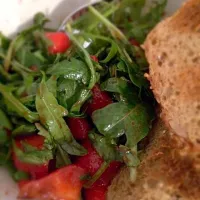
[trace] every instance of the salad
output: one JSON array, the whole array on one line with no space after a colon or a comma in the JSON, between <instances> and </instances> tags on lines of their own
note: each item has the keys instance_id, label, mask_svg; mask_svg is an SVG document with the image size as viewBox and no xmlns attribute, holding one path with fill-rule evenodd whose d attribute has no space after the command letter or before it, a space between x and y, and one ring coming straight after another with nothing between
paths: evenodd
<instances>
[{"instance_id":1,"label":"salad","mask_svg":"<svg viewBox=\"0 0 200 200\"><path fill-rule=\"evenodd\" d=\"M65 32L48 29L48 20L41 12L35 15L32 26L18 34L15 38L10 39L0 34L0 117L1 121L0 132L0 165L7 168L19 186L19 198L33 199L76 200L82 198L88 200L102 200L106 198L106 191L112 180L124 165L129 167L131 180L136 181L136 169L140 162L139 158L143 149L142 141L148 134L155 116L155 101L149 87L149 83L143 75L149 70L141 45L149 32L162 18L167 1L154 2L149 9L145 9L145 0L124 0L114 1L104 1L83 11L73 18L65 27Z\"/></svg>"}]
</instances>

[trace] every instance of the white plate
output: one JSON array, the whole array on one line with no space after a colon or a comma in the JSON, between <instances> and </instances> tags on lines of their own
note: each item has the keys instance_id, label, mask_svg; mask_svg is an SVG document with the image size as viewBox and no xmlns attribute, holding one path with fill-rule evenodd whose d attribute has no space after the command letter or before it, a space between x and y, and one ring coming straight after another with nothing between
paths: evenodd
<instances>
[{"instance_id":1,"label":"white plate","mask_svg":"<svg viewBox=\"0 0 200 200\"><path fill-rule=\"evenodd\" d=\"M4 34L8 35L12 35L16 33L31 23L32 18L34 14L40 11L45 13L49 17L51 21L51 27L58 27L68 13L75 7L84 3L97 1L95 0L0 0L0 29ZM16 200L17 192L17 187L16 185L9 176L6 170L0 168L0 200ZM166 12L169 15L173 13L185 0L168 0L168 4Z\"/></svg>"}]
</instances>

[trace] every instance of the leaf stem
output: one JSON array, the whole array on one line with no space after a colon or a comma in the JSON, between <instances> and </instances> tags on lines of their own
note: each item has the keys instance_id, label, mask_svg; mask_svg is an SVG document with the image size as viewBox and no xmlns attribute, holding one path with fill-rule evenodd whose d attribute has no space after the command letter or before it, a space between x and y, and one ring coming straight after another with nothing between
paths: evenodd
<instances>
[{"instance_id":1,"label":"leaf stem","mask_svg":"<svg viewBox=\"0 0 200 200\"><path fill-rule=\"evenodd\" d=\"M68 34L73 43L83 52L85 59L86 62L91 72L91 77L90 82L88 88L91 89L93 88L96 82L96 74L95 69L89 54L79 42L76 38L72 33L72 30L70 25L68 24L67 23L66 28L68 32Z\"/></svg>"},{"instance_id":2,"label":"leaf stem","mask_svg":"<svg viewBox=\"0 0 200 200\"><path fill-rule=\"evenodd\" d=\"M65 155L61 147L60 146L59 144L58 146L58 150L60 153L60 155L65 164L66 165L70 165L71 163L71 162L67 153L65 151Z\"/></svg>"},{"instance_id":3,"label":"leaf stem","mask_svg":"<svg viewBox=\"0 0 200 200\"><path fill-rule=\"evenodd\" d=\"M100 168L98 170L91 179L92 180L90 180L84 184L85 189L86 188L90 188L100 177L105 171L108 167L110 163L104 161Z\"/></svg>"},{"instance_id":4,"label":"leaf stem","mask_svg":"<svg viewBox=\"0 0 200 200\"><path fill-rule=\"evenodd\" d=\"M9 91L8 90L3 84L0 84L0 93L4 96L5 100L9 102L9 103L13 105L13 108L16 113L20 115L19 116L23 117L28 121L32 123L38 121L39 119L39 118L38 114L31 111L26 107Z\"/></svg>"},{"instance_id":5,"label":"leaf stem","mask_svg":"<svg viewBox=\"0 0 200 200\"><path fill-rule=\"evenodd\" d=\"M119 39L127 43L128 43L128 41L125 35L112 23L105 17L94 8L95 7L89 6L88 8L91 13L92 13L104 23L110 31L113 37L117 39Z\"/></svg>"},{"instance_id":6,"label":"leaf stem","mask_svg":"<svg viewBox=\"0 0 200 200\"><path fill-rule=\"evenodd\" d=\"M106 11L103 15L103 16L107 18L108 17L113 14L113 13L119 9L119 5L121 4L116 4L118 5L113 5L111 9ZM93 30L98 24L98 22L97 22L93 24L89 27L88 32L89 30L89 32Z\"/></svg>"}]
</instances>

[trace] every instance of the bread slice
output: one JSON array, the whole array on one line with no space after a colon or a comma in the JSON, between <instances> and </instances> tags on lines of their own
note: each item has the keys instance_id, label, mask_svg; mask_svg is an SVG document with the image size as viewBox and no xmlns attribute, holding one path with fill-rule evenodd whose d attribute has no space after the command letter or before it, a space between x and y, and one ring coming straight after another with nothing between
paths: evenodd
<instances>
[{"instance_id":1,"label":"bread slice","mask_svg":"<svg viewBox=\"0 0 200 200\"><path fill-rule=\"evenodd\" d=\"M192 146L184 140L180 140L178 136L171 134L161 120L158 120L155 124L151 134L150 135L151 141L149 145L141 159L142 159L141 165L139 166L138 171L137 179L135 183L131 183L128 169L124 168L114 180L111 186L109 187L107 199L110 200L200 200L200 156L198 161L196 154L194 156L191 150Z\"/></svg>"},{"instance_id":2,"label":"bread slice","mask_svg":"<svg viewBox=\"0 0 200 200\"><path fill-rule=\"evenodd\" d=\"M158 24L156 28L151 32L144 43L144 47L148 61L150 64L150 72L148 76L154 93L157 100L160 104L162 108L162 117L165 121L172 129L176 133L190 140L195 145L196 145L199 152L200 144L200 0L188 0L179 11L171 17Z\"/></svg>"}]
</instances>

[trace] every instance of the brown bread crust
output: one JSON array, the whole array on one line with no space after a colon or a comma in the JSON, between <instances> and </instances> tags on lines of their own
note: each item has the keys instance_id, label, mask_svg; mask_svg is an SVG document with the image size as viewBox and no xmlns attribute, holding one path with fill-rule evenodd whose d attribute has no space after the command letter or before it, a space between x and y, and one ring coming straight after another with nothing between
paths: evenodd
<instances>
[{"instance_id":1,"label":"brown bread crust","mask_svg":"<svg viewBox=\"0 0 200 200\"><path fill-rule=\"evenodd\" d=\"M131 200L199 200L200 194L200 156L199 160L192 150L192 146L184 140L180 140L176 135L171 135L167 129L161 121L158 121L154 126L151 135L151 142L146 151L142 157L142 162L138 169L137 181L133 185L129 180L129 170L126 168L122 169L121 173L115 178L112 184L109 189L108 194L108 200L124 200L122 199Z\"/></svg>"},{"instance_id":2,"label":"brown bread crust","mask_svg":"<svg viewBox=\"0 0 200 200\"><path fill-rule=\"evenodd\" d=\"M170 126L175 133L187 138L200 150L200 0L189 0L184 5L176 14L160 23L149 35L146 40L144 47L148 61L150 65L150 72L147 78L150 80L153 91L157 100L160 104L162 108L162 118L165 120L166 124Z\"/></svg>"}]
</instances>

